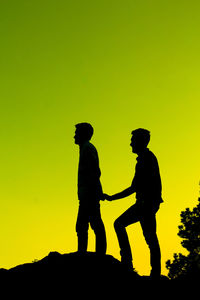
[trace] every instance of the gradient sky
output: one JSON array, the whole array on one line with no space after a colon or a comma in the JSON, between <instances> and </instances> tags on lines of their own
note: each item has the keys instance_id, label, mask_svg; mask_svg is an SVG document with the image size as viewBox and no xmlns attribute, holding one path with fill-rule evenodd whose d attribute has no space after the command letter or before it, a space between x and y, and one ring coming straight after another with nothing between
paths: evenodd
<instances>
[{"instance_id":1,"label":"gradient sky","mask_svg":"<svg viewBox=\"0 0 200 300\"><path fill-rule=\"evenodd\" d=\"M199 155L200 143L200 125L199 121L200 101L200 20L199 16L200 4L198 0L141 1L137 0L109 1L53 0L1 0L0 9L0 33L1 37L0 58L1 69L0 76L0 135L1 139L0 156L0 241L0 267L6 268L45 257L50 251L69 252L77 250L75 228L78 203L76 192L78 159L78 149L73 140L75 123L85 121L90 122L96 131L92 140L99 152L103 188L106 193L116 193L127 187L131 182L134 172L136 157L131 151L130 144L131 131L139 127L148 128L151 132L151 140L149 147L156 155L159 162L163 185L163 195L164 201L158 214L158 231L162 254L162 273L166 274L165 263L167 259L171 259L174 252L184 252L177 234L180 221L180 212L186 208L196 206L199 193L200 167ZM102 203L102 215L106 229L108 241L108 253L119 259L119 250L116 236L113 227L114 220L136 200L133 196L118 201ZM149 252L138 223L127 227L134 257L134 265L139 274L148 274L150 269L149 260ZM94 251L94 234L90 229L89 250Z\"/></svg>"}]
</instances>

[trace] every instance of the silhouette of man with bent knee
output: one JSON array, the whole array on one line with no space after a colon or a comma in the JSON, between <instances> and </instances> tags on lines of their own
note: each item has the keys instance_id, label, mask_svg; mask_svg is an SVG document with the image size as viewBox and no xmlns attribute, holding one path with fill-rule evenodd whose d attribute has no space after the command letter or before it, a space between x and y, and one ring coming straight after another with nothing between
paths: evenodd
<instances>
[{"instance_id":1,"label":"silhouette of man with bent knee","mask_svg":"<svg viewBox=\"0 0 200 300\"><path fill-rule=\"evenodd\" d=\"M93 134L93 128L90 124L86 123L80 123L75 125L76 129L74 138L75 140L75 144L78 144L80 148L80 152L78 174L78 188L79 208L77 220L76 225L76 230L78 238L78 252L83 253L87 251L88 237L88 229L90 224L96 236L96 253L101 254L106 254L106 237L104 225L101 216L100 209L100 205L99 201L102 199L103 195L100 179L101 172L99 167L99 163L98 154L96 149L93 144L89 142Z\"/></svg>"},{"instance_id":2,"label":"silhouette of man with bent knee","mask_svg":"<svg viewBox=\"0 0 200 300\"><path fill-rule=\"evenodd\" d=\"M130 187L121 192L111 196L104 194L104 198L110 201L126 197L136 192L136 203L124 212L114 223L114 227L118 238L122 263L132 270L132 255L127 233L125 228L129 225L139 221L141 225L144 236L150 250L151 276L153 278L159 278L161 273L161 253L156 231L156 213L158 210L161 202L163 202L161 195L162 187L158 163L155 156L147 147L150 140L150 131L140 128L133 131L131 141L132 152L138 154L134 177Z\"/></svg>"}]
</instances>

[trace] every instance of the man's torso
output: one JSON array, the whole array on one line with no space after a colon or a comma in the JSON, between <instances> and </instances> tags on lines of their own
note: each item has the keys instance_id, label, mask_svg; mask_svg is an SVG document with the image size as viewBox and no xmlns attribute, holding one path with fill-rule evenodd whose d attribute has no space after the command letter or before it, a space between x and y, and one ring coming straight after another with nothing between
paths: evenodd
<instances>
[{"instance_id":1,"label":"man's torso","mask_svg":"<svg viewBox=\"0 0 200 300\"><path fill-rule=\"evenodd\" d=\"M91 143L87 142L86 143L80 147L79 167L78 170L78 194L79 200L88 201L89 201L90 198L94 200L94 198L99 200L102 193L102 189L100 180L101 172L99 166L99 160L97 151L95 147Z\"/></svg>"}]
</instances>

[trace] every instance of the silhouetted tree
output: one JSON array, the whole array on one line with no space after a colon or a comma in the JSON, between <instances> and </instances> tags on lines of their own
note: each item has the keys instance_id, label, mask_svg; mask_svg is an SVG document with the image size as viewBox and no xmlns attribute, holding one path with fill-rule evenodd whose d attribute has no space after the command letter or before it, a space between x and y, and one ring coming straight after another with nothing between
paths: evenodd
<instances>
[{"instance_id":1,"label":"silhouetted tree","mask_svg":"<svg viewBox=\"0 0 200 300\"><path fill-rule=\"evenodd\" d=\"M199 197L197 206L192 209L186 208L186 210L181 212L181 221L182 225L178 226L179 230L178 234L182 239L181 244L189 253L188 255L184 255L180 253L175 253L173 259L172 263L169 259L166 263L166 266L169 271L168 276L172 279L195 279L200 278L200 199Z\"/></svg>"}]
</instances>

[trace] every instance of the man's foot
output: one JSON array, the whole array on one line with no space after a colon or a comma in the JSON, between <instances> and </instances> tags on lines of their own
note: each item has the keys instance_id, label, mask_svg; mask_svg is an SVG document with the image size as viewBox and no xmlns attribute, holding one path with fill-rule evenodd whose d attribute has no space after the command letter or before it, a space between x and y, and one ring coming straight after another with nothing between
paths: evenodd
<instances>
[{"instance_id":1,"label":"man's foot","mask_svg":"<svg viewBox=\"0 0 200 300\"><path fill-rule=\"evenodd\" d=\"M152 270L150 274L150 278L153 280L159 280L161 277L161 275L159 271L156 271Z\"/></svg>"},{"instance_id":2,"label":"man's foot","mask_svg":"<svg viewBox=\"0 0 200 300\"><path fill-rule=\"evenodd\" d=\"M77 253L78 254L81 256L83 256L87 254L87 250L78 250Z\"/></svg>"},{"instance_id":3,"label":"man's foot","mask_svg":"<svg viewBox=\"0 0 200 300\"><path fill-rule=\"evenodd\" d=\"M128 271L133 271L134 270L132 262L132 260L123 259L122 257L121 262L124 268Z\"/></svg>"}]
</instances>

